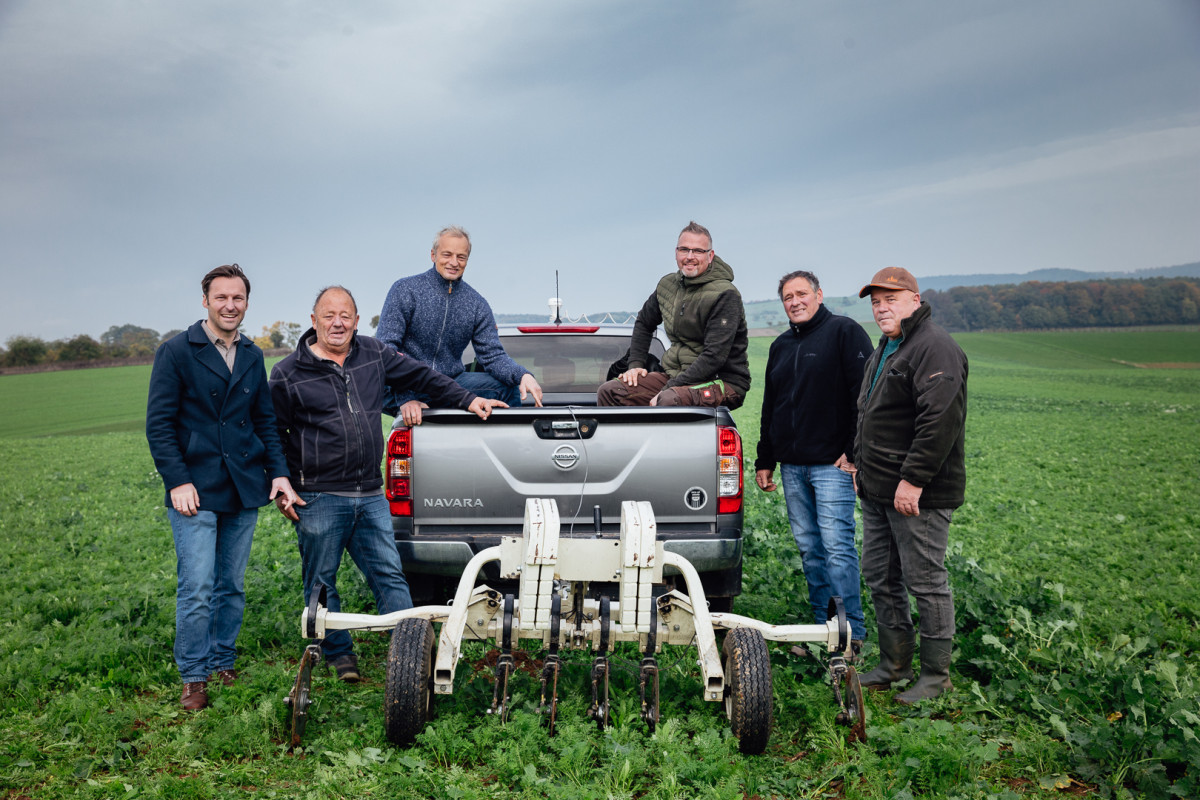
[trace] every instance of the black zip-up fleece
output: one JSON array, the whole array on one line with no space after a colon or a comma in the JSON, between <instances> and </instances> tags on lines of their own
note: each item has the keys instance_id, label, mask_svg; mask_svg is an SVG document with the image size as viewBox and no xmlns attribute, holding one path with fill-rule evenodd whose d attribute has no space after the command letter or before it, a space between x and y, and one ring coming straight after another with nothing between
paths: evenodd
<instances>
[{"instance_id":1,"label":"black zip-up fleece","mask_svg":"<svg viewBox=\"0 0 1200 800\"><path fill-rule=\"evenodd\" d=\"M883 336L866 367L859 397L858 427L853 451L860 494L875 502L891 506L900 479L922 489L920 508L956 508L964 502L965 482L965 425L968 364L965 354L944 329L932 321L930 306L924 301L913 314L901 322L903 341L887 361L872 391L870 386L887 340Z\"/></svg>"},{"instance_id":2,"label":"black zip-up fleece","mask_svg":"<svg viewBox=\"0 0 1200 800\"><path fill-rule=\"evenodd\" d=\"M273 367L269 382L279 431L295 489L306 491L372 491L382 487L381 462L384 450L381 420L385 385L418 391L430 396L438 406L466 409L476 396L445 376L373 338L355 335L348 356L340 369L335 362L317 357L308 346L316 331L310 328L301 339L296 350Z\"/></svg>"},{"instance_id":3,"label":"black zip-up fleece","mask_svg":"<svg viewBox=\"0 0 1200 800\"><path fill-rule=\"evenodd\" d=\"M804 465L832 465L842 455L851 456L857 421L857 401L867 359L872 350L870 338L860 324L850 318L833 314L822 304L809 321L792 325L775 339L769 350L755 469L774 469L777 463Z\"/></svg>"}]
</instances>

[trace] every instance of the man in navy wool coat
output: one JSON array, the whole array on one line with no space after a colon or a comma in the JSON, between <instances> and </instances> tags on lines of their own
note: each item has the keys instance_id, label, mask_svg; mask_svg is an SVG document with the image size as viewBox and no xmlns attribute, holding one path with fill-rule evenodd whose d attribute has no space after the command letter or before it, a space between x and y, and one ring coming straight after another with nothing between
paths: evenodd
<instances>
[{"instance_id":1,"label":"man in navy wool coat","mask_svg":"<svg viewBox=\"0 0 1200 800\"><path fill-rule=\"evenodd\" d=\"M184 685L180 704L188 711L207 706L207 683L214 672L226 686L235 682L236 640L241 627L245 602L244 576L259 508L281 493L288 504L300 502L292 488L276 426L261 349L238 332L246 310L251 283L237 264L216 267L202 278L202 304L208 316L160 346L156 352L148 397L146 432L151 454L166 489L166 502L176 550L178 582L174 656Z\"/></svg>"}]
</instances>

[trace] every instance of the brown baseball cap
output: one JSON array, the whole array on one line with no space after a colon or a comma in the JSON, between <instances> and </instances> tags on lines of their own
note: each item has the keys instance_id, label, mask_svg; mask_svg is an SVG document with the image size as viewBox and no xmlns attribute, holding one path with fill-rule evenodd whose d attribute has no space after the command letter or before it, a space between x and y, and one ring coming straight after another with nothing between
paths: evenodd
<instances>
[{"instance_id":1,"label":"brown baseball cap","mask_svg":"<svg viewBox=\"0 0 1200 800\"><path fill-rule=\"evenodd\" d=\"M920 294L917 281L909 271L898 267L887 267L877 272L869 283L862 288L859 294L860 298L865 297L875 288L890 289L901 289Z\"/></svg>"}]
</instances>

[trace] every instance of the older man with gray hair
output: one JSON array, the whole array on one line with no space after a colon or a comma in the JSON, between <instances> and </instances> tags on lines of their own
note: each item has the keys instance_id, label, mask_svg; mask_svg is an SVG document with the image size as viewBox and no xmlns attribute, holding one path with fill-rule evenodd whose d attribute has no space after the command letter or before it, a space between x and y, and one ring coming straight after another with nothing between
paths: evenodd
<instances>
[{"instance_id":1,"label":"older man with gray hair","mask_svg":"<svg viewBox=\"0 0 1200 800\"><path fill-rule=\"evenodd\" d=\"M281 512L295 524L301 559L305 604L318 584L326 586L329 611L341 610L336 580L343 553L348 552L368 582L380 615L412 607L411 595L394 541L389 506L384 494L380 465L384 451L381 418L385 387L421 392L443 405L468 410L485 420L500 401L477 397L450 379L374 339L356 334L359 317L354 299L346 288L334 285L319 292L311 317L313 326L301 338L295 351L273 367L269 385L283 451L303 502L294 506L278 503ZM353 682L360 678L348 631L333 631L320 643L325 657L342 681Z\"/></svg>"},{"instance_id":2,"label":"older man with gray hair","mask_svg":"<svg viewBox=\"0 0 1200 800\"><path fill-rule=\"evenodd\" d=\"M541 406L542 389L531 373L508 356L500 343L491 307L483 297L462 279L473 247L468 233L462 227L450 226L438 232L430 252L433 267L426 272L397 280L390 289L381 312L376 337L400 352L453 379L479 396L500 400L511 406L519 406L527 396L532 396L536 405ZM413 389L389 389L384 411L411 425L420 423L422 409L429 407L429 396ZM461 358L468 344L472 344L476 360L483 368L483 372L466 372Z\"/></svg>"}]
</instances>

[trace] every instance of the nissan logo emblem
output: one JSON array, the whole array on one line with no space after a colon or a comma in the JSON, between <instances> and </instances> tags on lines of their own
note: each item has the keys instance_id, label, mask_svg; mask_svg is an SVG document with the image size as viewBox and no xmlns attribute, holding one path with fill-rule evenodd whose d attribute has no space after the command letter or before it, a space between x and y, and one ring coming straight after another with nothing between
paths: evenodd
<instances>
[{"instance_id":1,"label":"nissan logo emblem","mask_svg":"<svg viewBox=\"0 0 1200 800\"><path fill-rule=\"evenodd\" d=\"M573 446L567 445L562 445L554 450L551 459L555 466L563 470L569 470L575 467L579 461L580 457L579 453Z\"/></svg>"}]
</instances>

